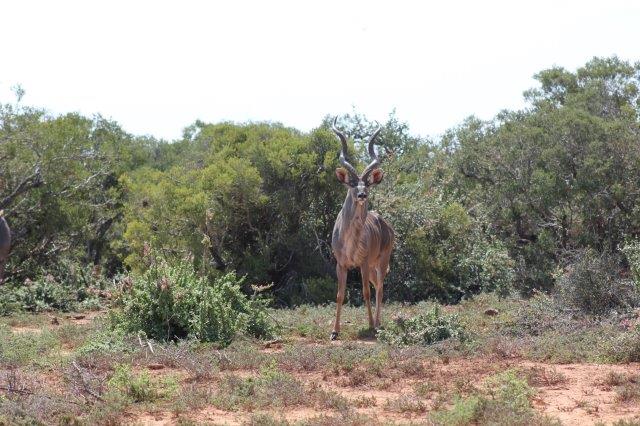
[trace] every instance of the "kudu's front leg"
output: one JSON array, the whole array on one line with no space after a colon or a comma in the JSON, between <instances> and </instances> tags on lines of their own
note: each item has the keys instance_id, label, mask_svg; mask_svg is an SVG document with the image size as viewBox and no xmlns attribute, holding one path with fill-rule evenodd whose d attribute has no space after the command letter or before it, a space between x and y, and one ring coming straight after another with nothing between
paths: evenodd
<instances>
[{"instance_id":1,"label":"kudu's front leg","mask_svg":"<svg viewBox=\"0 0 640 426\"><path fill-rule=\"evenodd\" d=\"M372 312L371 303L370 280L370 274L368 266L366 266L361 268L362 281L363 289L363 298L365 302L367 310L369 325L370 329L374 329L374 322Z\"/></svg>"},{"instance_id":2,"label":"kudu's front leg","mask_svg":"<svg viewBox=\"0 0 640 426\"><path fill-rule=\"evenodd\" d=\"M336 340L339 334L340 330L340 320L341 310L344 299L346 288L347 268L342 266L339 263L336 267L337 276L338 280L338 289L336 301L336 316L332 333L331 334L331 340Z\"/></svg>"}]
</instances>

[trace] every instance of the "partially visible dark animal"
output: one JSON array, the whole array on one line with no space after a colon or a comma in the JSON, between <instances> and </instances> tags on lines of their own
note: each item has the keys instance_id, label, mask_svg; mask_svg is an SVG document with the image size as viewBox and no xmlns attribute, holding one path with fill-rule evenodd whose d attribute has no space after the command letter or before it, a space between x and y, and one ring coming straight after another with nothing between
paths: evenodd
<instances>
[{"instance_id":1,"label":"partially visible dark animal","mask_svg":"<svg viewBox=\"0 0 640 426\"><path fill-rule=\"evenodd\" d=\"M7 222L4 216L4 211L0 211L0 284L2 284L4 280L4 270L7 258L8 258L11 247L11 232Z\"/></svg>"}]
</instances>

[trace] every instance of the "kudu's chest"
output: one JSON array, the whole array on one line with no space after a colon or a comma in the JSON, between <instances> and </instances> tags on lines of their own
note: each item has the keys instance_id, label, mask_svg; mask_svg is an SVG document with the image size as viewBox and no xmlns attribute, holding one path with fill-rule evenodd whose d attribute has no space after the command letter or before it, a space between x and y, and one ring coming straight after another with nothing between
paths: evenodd
<instances>
[{"instance_id":1,"label":"kudu's chest","mask_svg":"<svg viewBox=\"0 0 640 426\"><path fill-rule=\"evenodd\" d=\"M334 229L334 233L332 241L332 249L337 262L341 265L348 268L356 268L362 266L370 257L375 256L378 251L374 244L376 239L372 236L375 232L370 223L363 221L359 223L345 223L339 218Z\"/></svg>"}]
</instances>

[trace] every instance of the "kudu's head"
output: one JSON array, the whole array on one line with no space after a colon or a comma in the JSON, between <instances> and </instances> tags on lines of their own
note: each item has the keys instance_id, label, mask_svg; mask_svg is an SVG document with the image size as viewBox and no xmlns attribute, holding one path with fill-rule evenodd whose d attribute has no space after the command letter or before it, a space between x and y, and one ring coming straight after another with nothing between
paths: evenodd
<instances>
[{"instance_id":1,"label":"kudu's head","mask_svg":"<svg viewBox=\"0 0 640 426\"><path fill-rule=\"evenodd\" d=\"M340 140L342 145L341 153L339 158L342 165L345 167L336 168L336 175L339 181L349 188L349 194L360 204L364 204L367 200L369 187L376 185L382 181L384 175L383 170L379 168L380 163L377 155L374 149L374 141L381 130L380 126L368 140L368 151L372 161L359 176L354 167L346 160L347 148L347 140L345 135L336 128L337 116L333 123L332 128Z\"/></svg>"}]
</instances>

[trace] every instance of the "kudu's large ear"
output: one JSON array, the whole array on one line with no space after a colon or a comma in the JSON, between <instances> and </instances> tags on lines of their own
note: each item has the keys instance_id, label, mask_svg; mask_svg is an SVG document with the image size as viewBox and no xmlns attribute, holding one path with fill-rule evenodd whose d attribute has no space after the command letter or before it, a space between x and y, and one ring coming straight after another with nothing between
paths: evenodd
<instances>
[{"instance_id":1,"label":"kudu's large ear","mask_svg":"<svg viewBox=\"0 0 640 426\"><path fill-rule=\"evenodd\" d=\"M372 170L368 178L368 184L370 185L374 185L378 184L382 181L384 174L383 170L379 168Z\"/></svg>"},{"instance_id":2,"label":"kudu's large ear","mask_svg":"<svg viewBox=\"0 0 640 426\"><path fill-rule=\"evenodd\" d=\"M349 176L348 171L344 168L341 167L336 169L335 173L337 178L341 183L345 184L349 184Z\"/></svg>"}]
</instances>

